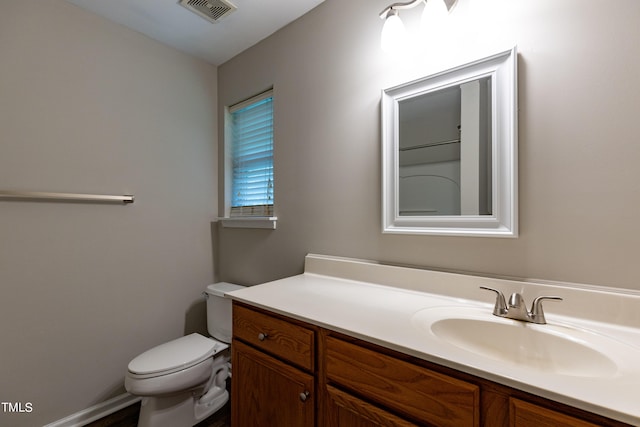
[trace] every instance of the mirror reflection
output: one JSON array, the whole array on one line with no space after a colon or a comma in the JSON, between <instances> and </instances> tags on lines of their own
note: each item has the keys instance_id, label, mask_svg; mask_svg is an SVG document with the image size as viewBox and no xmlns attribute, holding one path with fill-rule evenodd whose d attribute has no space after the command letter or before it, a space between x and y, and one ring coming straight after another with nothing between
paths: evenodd
<instances>
[{"instance_id":1,"label":"mirror reflection","mask_svg":"<svg viewBox=\"0 0 640 427\"><path fill-rule=\"evenodd\" d=\"M399 216L473 215L492 215L491 114L491 77L485 77L407 98L398 102L399 132L398 154L399 170Z\"/></svg>"}]
</instances>

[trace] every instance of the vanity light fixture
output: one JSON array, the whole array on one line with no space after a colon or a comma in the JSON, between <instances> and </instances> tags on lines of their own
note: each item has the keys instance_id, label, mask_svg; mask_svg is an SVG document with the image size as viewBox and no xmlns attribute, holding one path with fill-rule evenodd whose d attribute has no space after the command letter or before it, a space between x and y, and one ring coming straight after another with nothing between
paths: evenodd
<instances>
[{"instance_id":1,"label":"vanity light fixture","mask_svg":"<svg viewBox=\"0 0 640 427\"><path fill-rule=\"evenodd\" d=\"M408 35L396 9L390 9L385 13L386 15L385 22L382 29L381 38L381 47L384 52L392 52L398 48L401 48L405 46L408 39Z\"/></svg>"},{"instance_id":2,"label":"vanity light fixture","mask_svg":"<svg viewBox=\"0 0 640 427\"><path fill-rule=\"evenodd\" d=\"M424 31L428 28L432 28L441 26L443 21L458 1L456 0L413 0L413 1L402 3L394 3L383 10L379 15L381 19L385 20L382 31L381 38L381 46L384 52L391 52L407 45L408 36L403 24L399 16L399 10L406 9L410 9L420 4L424 4L424 8L421 20L421 25Z\"/></svg>"}]
</instances>

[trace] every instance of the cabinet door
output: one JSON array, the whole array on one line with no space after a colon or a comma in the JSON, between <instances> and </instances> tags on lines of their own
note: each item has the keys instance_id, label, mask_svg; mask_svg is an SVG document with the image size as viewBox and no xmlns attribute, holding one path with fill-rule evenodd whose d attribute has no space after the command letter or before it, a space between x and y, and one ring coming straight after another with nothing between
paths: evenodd
<instances>
[{"instance_id":1,"label":"cabinet door","mask_svg":"<svg viewBox=\"0 0 640 427\"><path fill-rule=\"evenodd\" d=\"M515 427L598 427L597 425L536 405L518 399L510 398L510 426Z\"/></svg>"},{"instance_id":2,"label":"cabinet door","mask_svg":"<svg viewBox=\"0 0 640 427\"><path fill-rule=\"evenodd\" d=\"M325 424L329 427L416 427L416 424L411 423L388 412L331 386L326 386L326 397L327 407L325 415Z\"/></svg>"},{"instance_id":3,"label":"cabinet door","mask_svg":"<svg viewBox=\"0 0 640 427\"><path fill-rule=\"evenodd\" d=\"M232 346L232 423L233 427L266 427L283 426L310 427L314 426L315 412L314 380L312 376L290 366L234 339Z\"/></svg>"}]
</instances>

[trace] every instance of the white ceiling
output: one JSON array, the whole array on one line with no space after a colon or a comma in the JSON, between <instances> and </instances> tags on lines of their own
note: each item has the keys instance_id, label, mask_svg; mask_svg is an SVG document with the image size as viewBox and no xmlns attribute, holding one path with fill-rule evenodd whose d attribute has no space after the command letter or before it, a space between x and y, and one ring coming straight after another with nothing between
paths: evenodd
<instances>
[{"instance_id":1,"label":"white ceiling","mask_svg":"<svg viewBox=\"0 0 640 427\"><path fill-rule=\"evenodd\" d=\"M186 9L175 0L67 0L67 1L115 22L140 32L160 42L193 55L215 65L220 65L303 15L325 0L230 0L238 9L214 24Z\"/></svg>"}]
</instances>

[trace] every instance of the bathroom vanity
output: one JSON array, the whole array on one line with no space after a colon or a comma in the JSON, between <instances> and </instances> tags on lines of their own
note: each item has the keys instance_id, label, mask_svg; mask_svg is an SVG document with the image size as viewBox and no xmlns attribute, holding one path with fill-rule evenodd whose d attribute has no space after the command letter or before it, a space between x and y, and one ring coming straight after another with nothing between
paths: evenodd
<instances>
[{"instance_id":1,"label":"bathroom vanity","mask_svg":"<svg viewBox=\"0 0 640 427\"><path fill-rule=\"evenodd\" d=\"M580 336L580 326L597 335L604 331L630 352L640 352L638 326L601 324L602 319L583 319L589 308L572 309L561 304L590 304L589 298L597 298L598 306L617 305L615 322L637 323L639 316L632 314L638 295L615 295L597 291L485 278L382 265L363 261L308 255L301 275L233 292L233 329L232 424L238 427L256 425L341 426L407 426L424 425L447 426L619 426L640 424L640 401L637 396L638 368L624 364L637 359L607 355L600 342L589 343L590 335ZM493 321L520 328L528 340L540 338L528 330L568 327L567 318L573 321L577 335L570 338L587 346L574 348L543 339L536 343L516 343L513 337L500 343L504 346L548 346L551 351L538 353L533 359L510 360L514 353L491 354L483 347L473 348L452 340L451 334L437 336L433 324L449 325L448 319L462 320L465 329L476 322L493 333ZM529 300L552 291L561 294L565 301L547 304L547 325L530 326L492 316L493 297L475 288L479 285L522 292ZM565 364L553 349L557 345L574 363ZM604 350L602 361L588 352ZM479 310L479 315L465 316L465 309ZM562 339L560 333L552 332L554 339ZM573 334L571 327L563 332Z\"/></svg>"}]
</instances>

